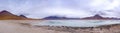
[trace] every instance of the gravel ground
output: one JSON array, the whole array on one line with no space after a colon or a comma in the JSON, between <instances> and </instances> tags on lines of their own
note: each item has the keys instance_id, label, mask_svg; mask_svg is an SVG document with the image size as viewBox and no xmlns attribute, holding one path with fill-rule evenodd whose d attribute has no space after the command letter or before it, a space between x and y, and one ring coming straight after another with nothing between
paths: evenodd
<instances>
[{"instance_id":1,"label":"gravel ground","mask_svg":"<svg viewBox=\"0 0 120 33\"><path fill-rule=\"evenodd\" d=\"M32 21L26 21L22 20L24 21L20 20L21 21L15 20L10 21L12 20L1 20L0 23L0 33L68 33L70 32L65 32L59 31L51 30L40 28L29 27L27 26L21 25L21 23L30 23Z\"/></svg>"},{"instance_id":2,"label":"gravel ground","mask_svg":"<svg viewBox=\"0 0 120 33\"><path fill-rule=\"evenodd\" d=\"M0 23L0 33L120 33L120 25L119 24L111 25L104 26L96 27L89 27L87 28L81 27L82 28L78 27L73 27L75 28L71 27L61 26L62 27L56 26L34 26L30 25L30 23L39 22L41 21L39 20L1 20Z\"/></svg>"}]
</instances>

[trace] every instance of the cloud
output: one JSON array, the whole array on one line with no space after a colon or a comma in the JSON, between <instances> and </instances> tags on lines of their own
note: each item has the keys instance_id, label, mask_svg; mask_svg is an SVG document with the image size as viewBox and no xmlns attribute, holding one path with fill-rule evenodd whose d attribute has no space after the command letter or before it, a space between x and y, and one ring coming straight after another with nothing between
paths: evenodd
<instances>
[{"instance_id":1,"label":"cloud","mask_svg":"<svg viewBox=\"0 0 120 33\"><path fill-rule=\"evenodd\" d=\"M117 11L119 8L120 3L119 5L120 0L0 0L0 10L5 10L3 9L8 10L13 13L17 15L23 14L28 17L31 18L43 18L47 16L56 15L64 16L69 17L80 17L78 18L83 17L87 17L95 14L99 12L104 12L102 13L106 15L103 16L115 16L119 17L116 15L120 14L117 12L120 12L120 11ZM107 10L112 10L112 12L106 11Z\"/></svg>"},{"instance_id":2,"label":"cloud","mask_svg":"<svg viewBox=\"0 0 120 33\"><path fill-rule=\"evenodd\" d=\"M90 6L94 8L94 10L100 10L98 11L103 10L110 10L114 9L120 5L119 3L120 1L118 0L93 0L90 4Z\"/></svg>"}]
</instances>

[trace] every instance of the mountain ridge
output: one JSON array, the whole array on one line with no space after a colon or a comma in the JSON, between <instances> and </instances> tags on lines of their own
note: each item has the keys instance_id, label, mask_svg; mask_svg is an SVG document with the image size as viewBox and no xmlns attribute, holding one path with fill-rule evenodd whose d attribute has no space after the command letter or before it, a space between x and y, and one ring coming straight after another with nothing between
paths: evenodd
<instances>
[{"instance_id":1,"label":"mountain ridge","mask_svg":"<svg viewBox=\"0 0 120 33\"><path fill-rule=\"evenodd\" d=\"M28 18L23 15L18 16L11 13L6 10L2 10L0 13L0 20L28 20L30 18Z\"/></svg>"},{"instance_id":2,"label":"mountain ridge","mask_svg":"<svg viewBox=\"0 0 120 33\"><path fill-rule=\"evenodd\" d=\"M120 18L115 18L103 17L98 14L96 14L96 15L88 17L80 18L69 18L65 17L53 16L49 16L42 19L44 20L120 20Z\"/></svg>"}]
</instances>

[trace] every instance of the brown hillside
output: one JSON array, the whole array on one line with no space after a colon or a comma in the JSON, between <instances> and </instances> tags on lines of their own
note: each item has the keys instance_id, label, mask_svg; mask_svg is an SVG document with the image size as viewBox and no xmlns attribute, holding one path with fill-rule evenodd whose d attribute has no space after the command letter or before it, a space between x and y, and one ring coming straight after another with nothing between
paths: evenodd
<instances>
[{"instance_id":1,"label":"brown hillside","mask_svg":"<svg viewBox=\"0 0 120 33\"><path fill-rule=\"evenodd\" d=\"M29 19L27 18L23 15L18 16L11 13L5 10L4 10L0 12L0 20L22 20Z\"/></svg>"}]
</instances>

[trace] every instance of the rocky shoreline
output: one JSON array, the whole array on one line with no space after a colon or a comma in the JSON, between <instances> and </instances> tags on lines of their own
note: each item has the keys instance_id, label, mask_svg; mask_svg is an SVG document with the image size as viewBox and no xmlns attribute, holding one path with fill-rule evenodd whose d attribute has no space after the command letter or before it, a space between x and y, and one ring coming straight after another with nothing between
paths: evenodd
<instances>
[{"instance_id":1,"label":"rocky shoreline","mask_svg":"<svg viewBox=\"0 0 120 33\"><path fill-rule=\"evenodd\" d=\"M31 28L37 29L41 28L47 30L57 31L62 32L75 33L120 33L120 24L115 24L107 25L103 25L95 27L74 27L62 26L44 26L36 25L32 25L28 23L21 23L22 26L27 26Z\"/></svg>"},{"instance_id":2,"label":"rocky shoreline","mask_svg":"<svg viewBox=\"0 0 120 33\"><path fill-rule=\"evenodd\" d=\"M120 24L113 24L111 25L106 25L95 27L73 27L61 26L33 26L36 28L42 27L41 28L50 30L61 31L73 33L120 33Z\"/></svg>"}]
</instances>

